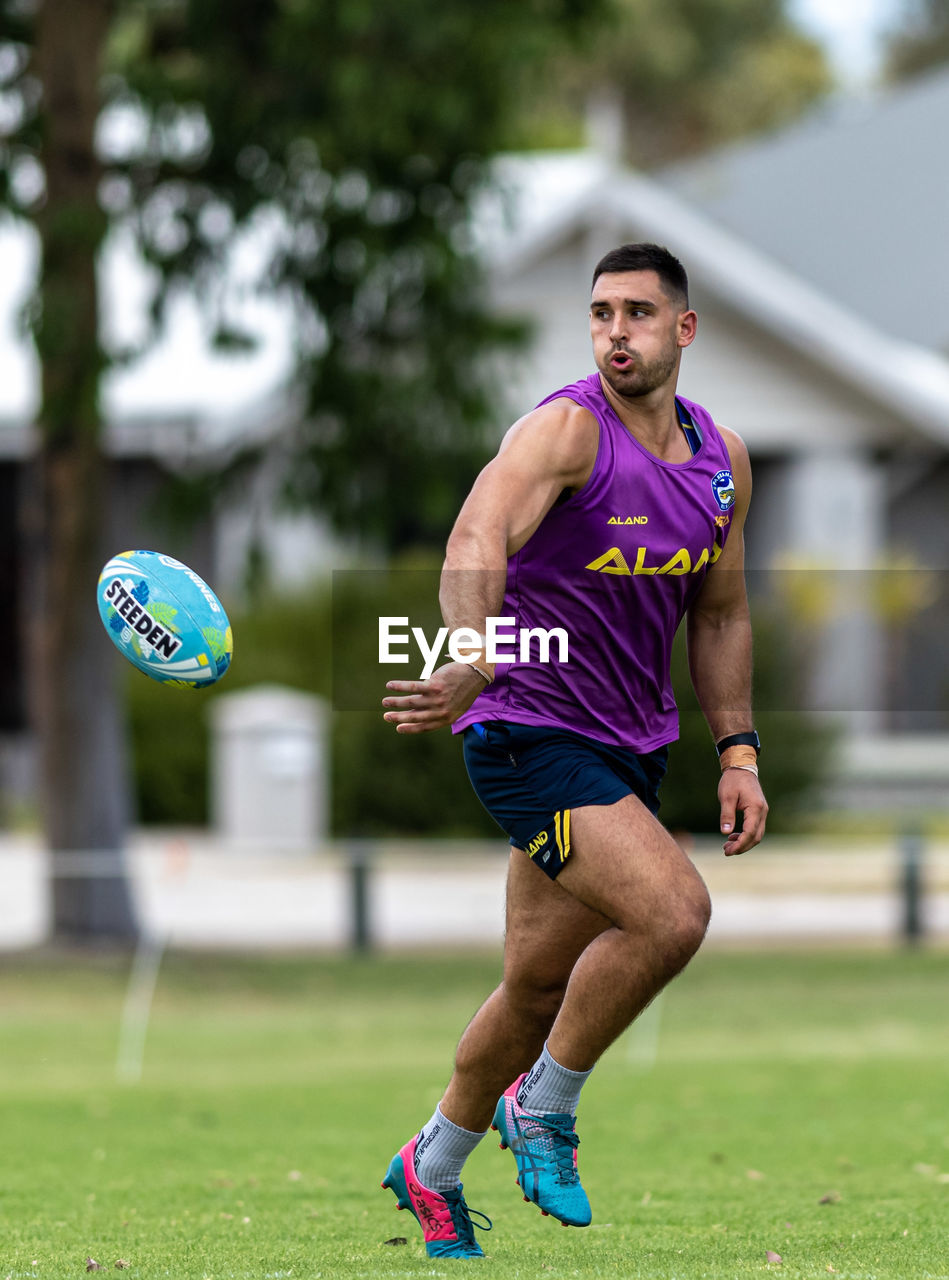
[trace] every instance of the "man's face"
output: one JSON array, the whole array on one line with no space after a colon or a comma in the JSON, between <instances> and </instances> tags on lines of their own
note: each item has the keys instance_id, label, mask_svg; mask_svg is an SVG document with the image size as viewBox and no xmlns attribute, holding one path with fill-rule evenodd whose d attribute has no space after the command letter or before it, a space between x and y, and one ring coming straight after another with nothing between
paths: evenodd
<instances>
[{"instance_id":1,"label":"man's face","mask_svg":"<svg viewBox=\"0 0 949 1280\"><path fill-rule=\"evenodd\" d=\"M591 334L596 365L605 380L621 396L628 398L645 396L674 378L678 368L680 350L691 342L695 333L695 315L678 298L670 297L654 270L601 274L594 285L590 312Z\"/></svg>"}]
</instances>

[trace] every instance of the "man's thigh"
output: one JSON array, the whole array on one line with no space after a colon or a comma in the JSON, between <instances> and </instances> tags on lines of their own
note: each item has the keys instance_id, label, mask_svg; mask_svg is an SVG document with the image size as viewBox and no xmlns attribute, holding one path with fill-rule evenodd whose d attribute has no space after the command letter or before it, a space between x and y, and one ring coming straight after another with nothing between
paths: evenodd
<instances>
[{"instance_id":1,"label":"man's thigh","mask_svg":"<svg viewBox=\"0 0 949 1280\"><path fill-rule=\"evenodd\" d=\"M505 982L516 980L540 990L565 986L577 959L593 939L613 925L645 936L680 916L691 920L708 912L708 893L697 870L669 833L635 796L629 795L612 804L585 806L571 810L571 852L556 879L548 878L521 849L512 848L507 889L505 952Z\"/></svg>"},{"instance_id":2,"label":"man's thigh","mask_svg":"<svg viewBox=\"0 0 949 1280\"><path fill-rule=\"evenodd\" d=\"M577 959L589 943L611 925L611 921L579 900L537 867L523 850L515 847L511 852L507 881L504 959L505 982L534 988L540 991L563 989Z\"/></svg>"},{"instance_id":3,"label":"man's thigh","mask_svg":"<svg viewBox=\"0 0 949 1280\"><path fill-rule=\"evenodd\" d=\"M578 807L571 813L572 851L554 884L585 908L625 930L649 932L655 922L683 913L708 912L708 893L696 868L655 816L634 795L628 795L612 805Z\"/></svg>"}]
</instances>

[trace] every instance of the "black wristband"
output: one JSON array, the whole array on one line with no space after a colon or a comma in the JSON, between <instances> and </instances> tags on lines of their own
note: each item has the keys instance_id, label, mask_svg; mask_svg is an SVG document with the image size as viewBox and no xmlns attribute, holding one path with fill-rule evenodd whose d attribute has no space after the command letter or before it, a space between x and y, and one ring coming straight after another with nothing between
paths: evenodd
<instances>
[{"instance_id":1,"label":"black wristband","mask_svg":"<svg viewBox=\"0 0 949 1280\"><path fill-rule=\"evenodd\" d=\"M755 750L760 755L761 745L757 731L751 731L732 734L723 738L716 743L716 748L719 758L728 747L743 745L752 746Z\"/></svg>"}]
</instances>

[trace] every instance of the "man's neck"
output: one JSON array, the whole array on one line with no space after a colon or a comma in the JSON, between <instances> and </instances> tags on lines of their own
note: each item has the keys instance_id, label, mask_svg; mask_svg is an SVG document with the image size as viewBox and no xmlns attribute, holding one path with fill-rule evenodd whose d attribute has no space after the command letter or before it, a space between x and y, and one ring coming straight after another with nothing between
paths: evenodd
<instances>
[{"instance_id":1,"label":"man's neck","mask_svg":"<svg viewBox=\"0 0 949 1280\"><path fill-rule=\"evenodd\" d=\"M675 400L675 383L671 382L643 396L626 398L620 395L601 374L600 381L604 394L623 424L643 447L662 460L676 462L689 460L691 452L681 427Z\"/></svg>"}]
</instances>

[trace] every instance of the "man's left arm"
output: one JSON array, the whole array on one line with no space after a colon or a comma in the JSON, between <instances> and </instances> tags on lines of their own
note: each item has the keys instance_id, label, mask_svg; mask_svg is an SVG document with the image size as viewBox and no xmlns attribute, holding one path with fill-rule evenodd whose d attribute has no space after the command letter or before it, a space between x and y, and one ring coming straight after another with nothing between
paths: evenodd
<instances>
[{"instance_id":1,"label":"man's left arm","mask_svg":"<svg viewBox=\"0 0 949 1280\"><path fill-rule=\"evenodd\" d=\"M752 635L745 583L743 530L751 495L751 470L747 450L741 438L728 429L720 428L729 452L736 496L724 551L708 573L702 589L690 608L686 625L691 682L716 743L730 734L748 732L753 728L751 701L752 665ZM721 810L720 827L725 839L724 852L728 856L743 853L757 845L763 837L768 807L756 774L728 761L741 758L742 748L727 748L721 758L723 769L718 791ZM736 814L742 813L741 829L736 829Z\"/></svg>"}]
</instances>

